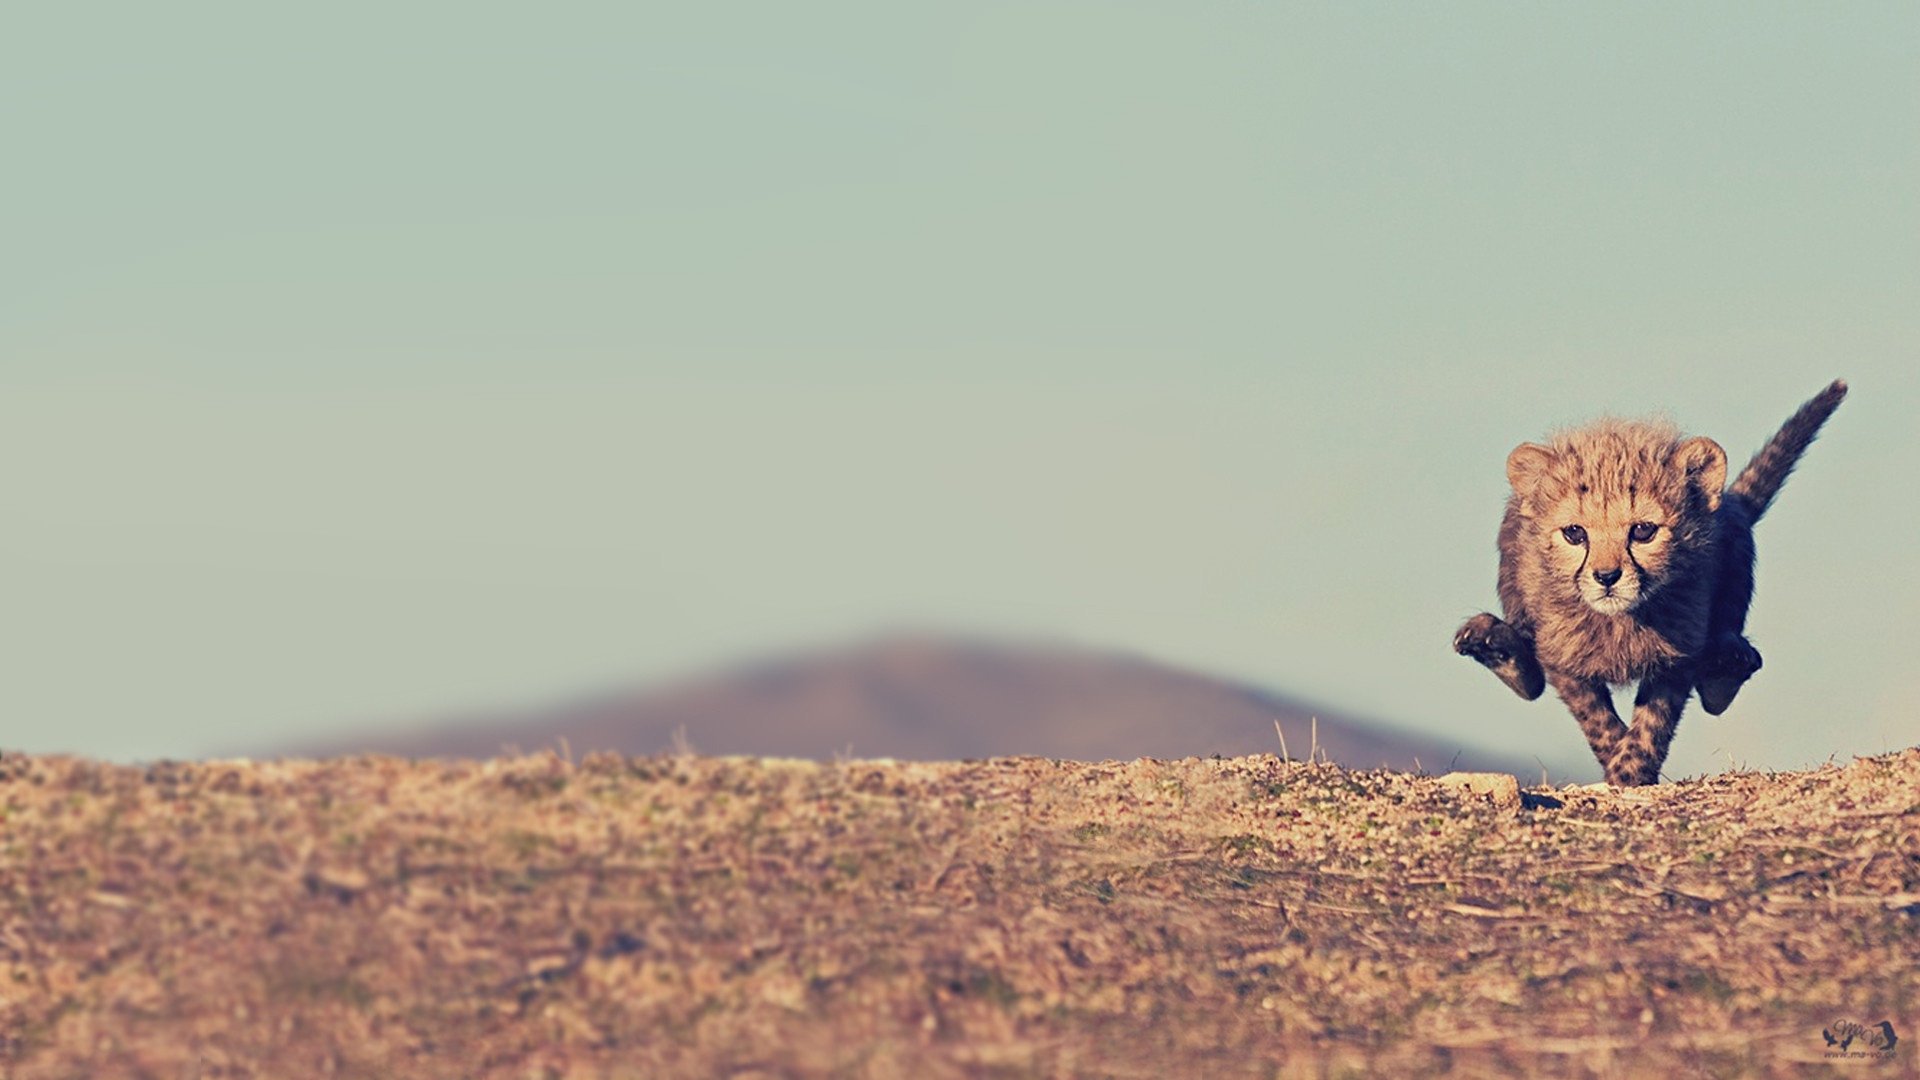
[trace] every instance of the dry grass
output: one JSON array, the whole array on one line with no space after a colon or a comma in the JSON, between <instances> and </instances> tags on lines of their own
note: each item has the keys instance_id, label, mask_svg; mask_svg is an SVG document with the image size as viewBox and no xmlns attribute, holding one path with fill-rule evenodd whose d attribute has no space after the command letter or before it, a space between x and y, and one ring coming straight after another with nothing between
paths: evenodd
<instances>
[{"instance_id":1,"label":"dry grass","mask_svg":"<svg viewBox=\"0 0 1920 1080\"><path fill-rule=\"evenodd\" d=\"M0 865L0 1064L9 1076L842 1076L1599 1074L1758 1075L1916 1071L1920 1039L1900 1044L1892 1066L1823 1059L1821 1029L1837 1019L1891 1020L1904 1040L1919 1034L1920 750L1792 775L1733 774L1630 793L1561 789L1506 807L1435 779L1254 758L1086 764L1035 759L933 764L547 756L454 765L386 759L113 767L78 759L9 757L0 767L5 816Z\"/></svg>"}]
</instances>

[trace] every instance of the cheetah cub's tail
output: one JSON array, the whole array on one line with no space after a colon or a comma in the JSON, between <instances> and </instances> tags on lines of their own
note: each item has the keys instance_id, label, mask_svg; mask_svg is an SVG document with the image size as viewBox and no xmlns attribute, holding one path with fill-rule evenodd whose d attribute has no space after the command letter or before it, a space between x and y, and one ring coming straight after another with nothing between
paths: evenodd
<instances>
[{"instance_id":1,"label":"cheetah cub's tail","mask_svg":"<svg viewBox=\"0 0 1920 1080\"><path fill-rule=\"evenodd\" d=\"M1763 448L1758 451L1728 489L1729 497L1742 500L1749 506L1752 520L1758 520L1769 507L1781 487L1824 423L1846 396L1848 388L1844 380L1835 380L1832 384L1801 406Z\"/></svg>"}]
</instances>

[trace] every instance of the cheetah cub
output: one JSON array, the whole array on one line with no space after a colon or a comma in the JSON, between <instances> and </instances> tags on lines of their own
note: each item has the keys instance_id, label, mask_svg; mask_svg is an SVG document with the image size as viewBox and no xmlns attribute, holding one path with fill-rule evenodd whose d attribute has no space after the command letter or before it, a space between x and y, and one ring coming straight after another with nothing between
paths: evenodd
<instances>
[{"instance_id":1,"label":"cheetah cub","mask_svg":"<svg viewBox=\"0 0 1920 1080\"><path fill-rule=\"evenodd\" d=\"M1670 424L1605 419L1511 451L1506 467L1512 490L1498 535L1498 592L1505 619L1484 612L1467 620L1454 637L1454 650L1481 663L1523 699L1534 700L1549 682L1573 714L1612 785L1656 784L1683 706L1696 688L1707 713L1720 715L1763 661L1742 633L1753 592L1754 543L1752 530L1822 426L1848 392L1839 379L1799 408L1728 487L1724 449L1708 437L1683 438ZM1613 707L1610 686L1639 681L1631 729Z\"/></svg>"}]
</instances>

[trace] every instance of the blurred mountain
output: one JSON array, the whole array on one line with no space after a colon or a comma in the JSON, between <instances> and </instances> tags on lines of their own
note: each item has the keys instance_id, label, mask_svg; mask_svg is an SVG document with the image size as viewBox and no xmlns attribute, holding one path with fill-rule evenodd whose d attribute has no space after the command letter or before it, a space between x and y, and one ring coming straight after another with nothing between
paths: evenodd
<instances>
[{"instance_id":1,"label":"blurred mountain","mask_svg":"<svg viewBox=\"0 0 1920 1080\"><path fill-rule=\"evenodd\" d=\"M1531 759L1504 756L1451 739L1400 731L1249 687L1124 655L1056 646L1000 644L919 634L750 664L661 687L618 692L556 707L278 748L303 757L370 752L416 757L489 757L508 749L529 752L565 744L575 756L600 749L645 756L688 745L695 753L814 758L848 757L941 760L1021 755L1097 761L1281 752L1275 721L1283 727L1291 756L1307 757L1317 728L1318 748L1333 762L1355 768L1484 769L1538 778L1540 765Z\"/></svg>"}]
</instances>

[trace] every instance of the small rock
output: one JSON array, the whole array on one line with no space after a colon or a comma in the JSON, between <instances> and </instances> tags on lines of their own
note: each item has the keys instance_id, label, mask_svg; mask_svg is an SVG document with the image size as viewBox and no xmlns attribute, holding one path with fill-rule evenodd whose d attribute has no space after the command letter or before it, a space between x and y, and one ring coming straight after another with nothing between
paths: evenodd
<instances>
[{"instance_id":1,"label":"small rock","mask_svg":"<svg viewBox=\"0 0 1920 1080\"><path fill-rule=\"evenodd\" d=\"M1461 790L1466 793L1487 796L1496 806L1506 809L1517 809L1521 802L1517 778L1510 774L1502 773L1476 773L1454 772L1438 778L1442 785Z\"/></svg>"},{"instance_id":2,"label":"small rock","mask_svg":"<svg viewBox=\"0 0 1920 1080\"><path fill-rule=\"evenodd\" d=\"M368 888L371 878L362 871L351 867L329 868L312 869L304 876L304 883L310 893L318 895L329 895L342 902L348 902Z\"/></svg>"}]
</instances>

